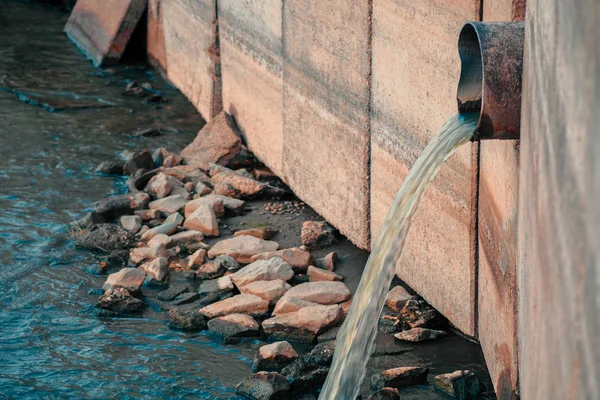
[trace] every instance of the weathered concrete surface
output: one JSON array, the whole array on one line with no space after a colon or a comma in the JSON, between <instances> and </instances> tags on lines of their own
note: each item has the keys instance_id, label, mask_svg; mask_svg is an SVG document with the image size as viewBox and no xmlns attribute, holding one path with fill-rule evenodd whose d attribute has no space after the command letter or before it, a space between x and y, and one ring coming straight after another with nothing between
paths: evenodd
<instances>
[{"instance_id":1,"label":"weathered concrete surface","mask_svg":"<svg viewBox=\"0 0 600 400\"><path fill-rule=\"evenodd\" d=\"M223 98L224 110L233 116L247 142L249 149L277 174L282 176L282 150L283 146L282 123L282 0L249 1L227 0L219 0L218 7L223 84Z\"/></svg>"},{"instance_id":2,"label":"weathered concrete surface","mask_svg":"<svg viewBox=\"0 0 600 400\"><path fill-rule=\"evenodd\" d=\"M64 30L69 37L93 62L96 66L114 64L118 62L125 50L127 44L136 26L146 9L147 0L105 0L101 1L93 0L78 0L68 20Z\"/></svg>"},{"instance_id":3,"label":"weathered concrete surface","mask_svg":"<svg viewBox=\"0 0 600 400\"><path fill-rule=\"evenodd\" d=\"M163 75L166 77L167 65L164 30L163 25L162 3L165 0L148 0L148 11L147 15L148 20L147 33L147 51L149 63Z\"/></svg>"},{"instance_id":4,"label":"weathered concrete surface","mask_svg":"<svg viewBox=\"0 0 600 400\"><path fill-rule=\"evenodd\" d=\"M600 181L600 3L595 0L580 0L577 5L559 0L528 0L523 90L518 233L519 251L518 264L521 364L520 392L523 399L597 399L600 390Z\"/></svg>"},{"instance_id":5,"label":"weathered concrete surface","mask_svg":"<svg viewBox=\"0 0 600 400\"><path fill-rule=\"evenodd\" d=\"M407 173L426 145L437 133L446 120L457 111L456 90L460 69L457 47L458 34L466 20L479 20L479 0L440 1L374 0L373 12L372 115L371 159L371 238L375 239L395 195ZM450 321L467 334L475 335L475 317L474 200L476 193L475 165L477 145L466 145L448 160L426 193L414 220L405 250L397 269L398 275L446 316Z\"/></svg>"},{"instance_id":6,"label":"weathered concrete surface","mask_svg":"<svg viewBox=\"0 0 600 400\"><path fill-rule=\"evenodd\" d=\"M369 107L370 45L370 5L368 1L353 0L345 1L338 0L333 2L289 2L285 4L283 29L285 42L284 85L283 97L284 109L283 176L292 188L296 188L298 195L360 247L368 247L368 213Z\"/></svg>"},{"instance_id":7,"label":"weathered concrete surface","mask_svg":"<svg viewBox=\"0 0 600 400\"><path fill-rule=\"evenodd\" d=\"M216 0L162 0L159 5L162 11L167 69L167 77L196 107L208 122L222 110L222 105L220 97L221 86L220 77L220 63L217 38Z\"/></svg>"}]
</instances>

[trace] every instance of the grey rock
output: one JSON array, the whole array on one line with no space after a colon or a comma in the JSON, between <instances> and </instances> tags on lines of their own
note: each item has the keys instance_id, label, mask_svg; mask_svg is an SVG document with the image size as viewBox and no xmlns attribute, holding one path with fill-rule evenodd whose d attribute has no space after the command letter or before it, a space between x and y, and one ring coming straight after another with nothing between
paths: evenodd
<instances>
[{"instance_id":1,"label":"grey rock","mask_svg":"<svg viewBox=\"0 0 600 400\"><path fill-rule=\"evenodd\" d=\"M281 371L281 374L287 379L290 384L290 389L294 394L299 393L316 392L324 383L329 371L335 349L335 342L329 342L318 344L310 353L302 355Z\"/></svg>"},{"instance_id":2,"label":"grey rock","mask_svg":"<svg viewBox=\"0 0 600 400\"><path fill-rule=\"evenodd\" d=\"M282 376L275 372L259 372L249 376L239 383L236 387L237 392L252 399L261 400L285 400L293 398L290 392L290 386L287 380Z\"/></svg>"},{"instance_id":3,"label":"grey rock","mask_svg":"<svg viewBox=\"0 0 600 400\"><path fill-rule=\"evenodd\" d=\"M241 338L250 337L258 337L260 333L260 326L256 320L250 316L245 314L231 314L213 319L207 322L209 330L217 333L222 336L226 343L233 343Z\"/></svg>"},{"instance_id":4,"label":"grey rock","mask_svg":"<svg viewBox=\"0 0 600 400\"><path fill-rule=\"evenodd\" d=\"M174 300L174 304L179 306L180 305L188 304L193 302L197 300L200 297L198 293L192 292L186 292L188 293L183 293L177 296Z\"/></svg>"},{"instance_id":5,"label":"grey rock","mask_svg":"<svg viewBox=\"0 0 600 400\"><path fill-rule=\"evenodd\" d=\"M124 164L111 161L105 161L100 164L96 167L96 172L101 173L112 175L122 175L123 173L123 165Z\"/></svg>"},{"instance_id":6,"label":"grey rock","mask_svg":"<svg viewBox=\"0 0 600 400\"><path fill-rule=\"evenodd\" d=\"M201 331L207 329L207 325L206 320L198 311L186 311L178 309L171 309L169 312L169 321L168 326L172 329L188 331Z\"/></svg>"},{"instance_id":7,"label":"grey rock","mask_svg":"<svg viewBox=\"0 0 600 400\"><path fill-rule=\"evenodd\" d=\"M118 287L118 288L109 288L100 299L97 305L100 308L105 309L120 314L126 314L138 312L143 308L144 304L140 299L133 297L127 289Z\"/></svg>"},{"instance_id":8,"label":"grey rock","mask_svg":"<svg viewBox=\"0 0 600 400\"><path fill-rule=\"evenodd\" d=\"M144 193L137 193L131 194L112 196L95 203L94 210L96 214L108 220L113 220L123 215L131 215L137 210L141 210L147 208L150 198L148 194Z\"/></svg>"},{"instance_id":9,"label":"grey rock","mask_svg":"<svg viewBox=\"0 0 600 400\"><path fill-rule=\"evenodd\" d=\"M132 233L128 232L119 226L112 224L98 224L79 232L76 236L76 245L82 248L92 250L100 250L108 252L119 249L125 249L133 247L135 244L135 237Z\"/></svg>"},{"instance_id":10,"label":"grey rock","mask_svg":"<svg viewBox=\"0 0 600 400\"><path fill-rule=\"evenodd\" d=\"M135 154L132 158L128 160L123 168L123 173L126 175L130 175L134 173L140 169L150 170L154 168L154 161L150 152L146 150L144 150Z\"/></svg>"},{"instance_id":11,"label":"grey rock","mask_svg":"<svg viewBox=\"0 0 600 400\"><path fill-rule=\"evenodd\" d=\"M477 399L482 390L482 384L474 373L468 370L458 370L451 373L437 375L434 379L434 386L447 394L460 400Z\"/></svg>"},{"instance_id":12,"label":"grey rock","mask_svg":"<svg viewBox=\"0 0 600 400\"><path fill-rule=\"evenodd\" d=\"M189 292L189 286L186 284L177 284L171 286L167 289L158 293L157 296L158 299L164 301L170 301L174 299L183 293Z\"/></svg>"},{"instance_id":13,"label":"grey rock","mask_svg":"<svg viewBox=\"0 0 600 400\"><path fill-rule=\"evenodd\" d=\"M429 371L428 368L424 367L408 366L410 367L400 367L386 370L371 376L371 384L374 390L378 390L385 387L400 388L412 385L427 383L427 375Z\"/></svg>"}]
</instances>

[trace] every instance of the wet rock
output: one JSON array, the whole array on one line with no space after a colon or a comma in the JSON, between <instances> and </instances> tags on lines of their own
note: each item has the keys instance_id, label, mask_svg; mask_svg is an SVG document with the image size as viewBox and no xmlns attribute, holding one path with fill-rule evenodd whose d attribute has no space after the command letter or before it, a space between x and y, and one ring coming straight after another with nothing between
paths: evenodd
<instances>
[{"instance_id":1,"label":"wet rock","mask_svg":"<svg viewBox=\"0 0 600 400\"><path fill-rule=\"evenodd\" d=\"M196 165L207 171L211 163L222 165L227 165L234 157L240 153L242 146L240 135L231 116L222 112L205 125L199 132L197 136L191 144L181 151L181 154L187 163Z\"/></svg>"},{"instance_id":2,"label":"wet rock","mask_svg":"<svg viewBox=\"0 0 600 400\"><path fill-rule=\"evenodd\" d=\"M194 191L200 196L204 196L208 195L212 193L212 189L205 183L201 182L198 182L195 186Z\"/></svg>"},{"instance_id":3,"label":"wet rock","mask_svg":"<svg viewBox=\"0 0 600 400\"><path fill-rule=\"evenodd\" d=\"M134 293L139 291L146 277L146 273L142 271L135 268L125 268L117 272L109 275L103 287L104 290L108 290L112 288L116 288L119 287L127 289L130 292Z\"/></svg>"},{"instance_id":4,"label":"wet rock","mask_svg":"<svg viewBox=\"0 0 600 400\"><path fill-rule=\"evenodd\" d=\"M252 178L247 177L230 170L226 170L211 177L211 182L213 187L213 191L215 194L242 199L248 199L255 198L263 193L267 186L263 183Z\"/></svg>"},{"instance_id":5,"label":"wet rock","mask_svg":"<svg viewBox=\"0 0 600 400\"><path fill-rule=\"evenodd\" d=\"M290 248L277 251L272 251L260 253L254 256L251 261L262 260L267 260L276 257L280 257L290 265L295 272L301 273L306 271L309 265L314 264L314 258L309 252L298 248Z\"/></svg>"},{"instance_id":6,"label":"wet rock","mask_svg":"<svg viewBox=\"0 0 600 400\"><path fill-rule=\"evenodd\" d=\"M260 281L255 281L240 288L240 292L246 294L252 294L260 297L268 301L272 306L292 287L283 280L276 279L278 280Z\"/></svg>"},{"instance_id":7,"label":"wet rock","mask_svg":"<svg viewBox=\"0 0 600 400\"><path fill-rule=\"evenodd\" d=\"M238 271L241 267L239 263L234 259L230 256L226 255L220 255L214 259L215 262L219 262L226 270L230 272L234 272Z\"/></svg>"},{"instance_id":8,"label":"wet rock","mask_svg":"<svg viewBox=\"0 0 600 400\"><path fill-rule=\"evenodd\" d=\"M163 212L168 215L179 211L184 208L187 202L181 195L172 195L162 199L156 200L149 203L149 209L156 209Z\"/></svg>"},{"instance_id":9,"label":"wet rock","mask_svg":"<svg viewBox=\"0 0 600 400\"><path fill-rule=\"evenodd\" d=\"M350 292L346 285L341 282L334 282L328 281L326 282L313 282L301 284L294 287L285 294L285 297L295 298L312 302L325 305L342 303L350 298Z\"/></svg>"},{"instance_id":10,"label":"wet rock","mask_svg":"<svg viewBox=\"0 0 600 400\"><path fill-rule=\"evenodd\" d=\"M178 226L181 226L184 221L184 217L179 213L178 212L171 214L165 219L165 223L174 223Z\"/></svg>"},{"instance_id":11,"label":"wet rock","mask_svg":"<svg viewBox=\"0 0 600 400\"><path fill-rule=\"evenodd\" d=\"M317 306L320 304L304 300L283 296L277 303L273 311L273 315L279 315L293 312L297 311L302 308L312 306Z\"/></svg>"},{"instance_id":12,"label":"wet rock","mask_svg":"<svg viewBox=\"0 0 600 400\"><path fill-rule=\"evenodd\" d=\"M217 279L206 280L199 285L198 292L200 295L217 294L219 297L226 293L233 292L234 288L233 284L229 276L225 276Z\"/></svg>"},{"instance_id":13,"label":"wet rock","mask_svg":"<svg viewBox=\"0 0 600 400\"><path fill-rule=\"evenodd\" d=\"M438 389L453 397L463 400L474 399L478 398L482 390L482 384L474 373L468 370L458 370L451 373L437 375L434 379L434 386Z\"/></svg>"},{"instance_id":14,"label":"wet rock","mask_svg":"<svg viewBox=\"0 0 600 400\"><path fill-rule=\"evenodd\" d=\"M275 235L277 231L269 229L270 228L255 228L251 229L241 230L234 233L234 237L246 235L253 236L260 239L269 240Z\"/></svg>"},{"instance_id":15,"label":"wet rock","mask_svg":"<svg viewBox=\"0 0 600 400\"><path fill-rule=\"evenodd\" d=\"M169 156L164 159L163 166L168 167L173 167L179 165L183 160L183 159L180 155L174 154L170 154Z\"/></svg>"},{"instance_id":16,"label":"wet rock","mask_svg":"<svg viewBox=\"0 0 600 400\"><path fill-rule=\"evenodd\" d=\"M436 339L446 335L444 331L428 329L424 328L414 328L412 329L395 334L394 337L399 340L407 341L412 342L419 342L423 341Z\"/></svg>"},{"instance_id":17,"label":"wet rock","mask_svg":"<svg viewBox=\"0 0 600 400\"><path fill-rule=\"evenodd\" d=\"M233 292L225 292L221 293L210 293L200 297L202 298L200 300L197 305L201 308L222 300L224 300L233 297Z\"/></svg>"},{"instance_id":18,"label":"wet rock","mask_svg":"<svg viewBox=\"0 0 600 400\"><path fill-rule=\"evenodd\" d=\"M308 277L310 282L333 281L342 281L343 277L339 275L329 271L311 266L309 266L307 272Z\"/></svg>"},{"instance_id":19,"label":"wet rock","mask_svg":"<svg viewBox=\"0 0 600 400\"><path fill-rule=\"evenodd\" d=\"M200 312L208 318L213 318L230 314L238 313L247 314L256 317L260 317L264 315L268 312L269 304L267 301L257 296L248 294L241 294L209 305L201 309Z\"/></svg>"},{"instance_id":20,"label":"wet rock","mask_svg":"<svg viewBox=\"0 0 600 400\"><path fill-rule=\"evenodd\" d=\"M165 158L168 156L168 152L166 149L162 148L157 148L152 152L153 164L154 168L158 168L162 166Z\"/></svg>"},{"instance_id":21,"label":"wet rock","mask_svg":"<svg viewBox=\"0 0 600 400\"><path fill-rule=\"evenodd\" d=\"M142 220L143 221L147 221L161 219L164 215L165 214L161 211L156 209L150 209L146 210L139 210L134 212L136 216L139 216Z\"/></svg>"},{"instance_id":22,"label":"wet rock","mask_svg":"<svg viewBox=\"0 0 600 400\"><path fill-rule=\"evenodd\" d=\"M158 234L170 235L176 232L177 228L177 224L170 222L165 222L165 223L150 229L141 236L141 239L147 241L151 239Z\"/></svg>"},{"instance_id":23,"label":"wet rock","mask_svg":"<svg viewBox=\"0 0 600 400\"><path fill-rule=\"evenodd\" d=\"M371 382L373 389L378 390L385 387L400 388L417 384L423 384L427 383L427 375L429 371L427 367L415 367L411 366L409 367L402 367L385 370L380 373L372 375Z\"/></svg>"},{"instance_id":24,"label":"wet rock","mask_svg":"<svg viewBox=\"0 0 600 400\"><path fill-rule=\"evenodd\" d=\"M324 383L329 370L335 349L335 342L328 342L326 343L318 344L310 353L302 355L282 370L281 373L290 383L291 390L295 394L310 392L316 392Z\"/></svg>"},{"instance_id":25,"label":"wet rock","mask_svg":"<svg viewBox=\"0 0 600 400\"><path fill-rule=\"evenodd\" d=\"M309 221L305 221L302 226L301 233L301 243L309 248L315 248L335 244L337 241L334 228L325 222Z\"/></svg>"},{"instance_id":26,"label":"wet rock","mask_svg":"<svg viewBox=\"0 0 600 400\"><path fill-rule=\"evenodd\" d=\"M96 172L101 173L112 175L122 175L123 173L123 165L124 164L111 161L105 161L100 164L96 167Z\"/></svg>"},{"instance_id":27,"label":"wet rock","mask_svg":"<svg viewBox=\"0 0 600 400\"><path fill-rule=\"evenodd\" d=\"M107 257L106 261L109 268L121 268L127 265L129 258L129 250L113 250Z\"/></svg>"},{"instance_id":28,"label":"wet rock","mask_svg":"<svg viewBox=\"0 0 600 400\"><path fill-rule=\"evenodd\" d=\"M159 199L166 197L170 194L173 189L173 185L171 181L172 178L167 175L163 173L159 173L152 177L146 186L145 191L150 194Z\"/></svg>"},{"instance_id":29,"label":"wet rock","mask_svg":"<svg viewBox=\"0 0 600 400\"><path fill-rule=\"evenodd\" d=\"M85 216L78 220L71 223L69 229L70 230L76 232L86 229L88 229L95 225L107 222L105 218L99 215L94 212L88 212Z\"/></svg>"},{"instance_id":30,"label":"wet rock","mask_svg":"<svg viewBox=\"0 0 600 400\"><path fill-rule=\"evenodd\" d=\"M133 233L137 233L141 228L142 224L142 218L136 215L131 216L127 215L129 216L122 216L120 219L120 223L123 228L124 229L128 231Z\"/></svg>"},{"instance_id":31,"label":"wet rock","mask_svg":"<svg viewBox=\"0 0 600 400\"><path fill-rule=\"evenodd\" d=\"M258 337L259 335L260 325L250 316L246 314L230 314L228 315L212 319L208 322L208 329L223 336L225 343L232 343L241 338L248 337Z\"/></svg>"},{"instance_id":32,"label":"wet rock","mask_svg":"<svg viewBox=\"0 0 600 400\"><path fill-rule=\"evenodd\" d=\"M134 173L140 169L150 170L154 168L154 162L152 158L152 154L147 150L143 150L135 155L125 163L125 165L123 168L123 173L126 175L130 175Z\"/></svg>"},{"instance_id":33,"label":"wet rock","mask_svg":"<svg viewBox=\"0 0 600 400\"><path fill-rule=\"evenodd\" d=\"M173 285L169 287L169 288L158 293L157 296L158 299L164 301L170 301L174 299L183 293L189 292L189 286L186 284L176 284L178 285Z\"/></svg>"},{"instance_id":34,"label":"wet rock","mask_svg":"<svg viewBox=\"0 0 600 400\"><path fill-rule=\"evenodd\" d=\"M154 259L159 257L163 257L168 258L168 254L165 245L160 244L155 247L148 247L134 248L130 250L129 257L130 261L135 264L138 265L146 261L150 261Z\"/></svg>"},{"instance_id":35,"label":"wet rock","mask_svg":"<svg viewBox=\"0 0 600 400\"><path fill-rule=\"evenodd\" d=\"M253 361L253 367L257 370L280 370L298 358L298 354L290 344L286 341L280 341L260 347Z\"/></svg>"},{"instance_id":36,"label":"wet rock","mask_svg":"<svg viewBox=\"0 0 600 400\"><path fill-rule=\"evenodd\" d=\"M156 235L152 238L152 239L148 241L148 247L156 247L162 244L166 247L170 247L171 245L171 237L165 234L161 233L160 233Z\"/></svg>"},{"instance_id":37,"label":"wet rock","mask_svg":"<svg viewBox=\"0 0 600 400\"><path fill-rule=\"evenodd\" d=\"M246 378L236 386L237 392L252 399L261 400L285 400L293 398L290 392L290 387L287 379L275 372L258 372L251 375Z\"/></svg>"},{"instance_id":38,"label":"wet rock","mask_svg":"<svg viewBox=\"0 0 600 400\"><path fill-rule=\"evenodd\" d=\"M408 300L413 297L401 286L395 286L389 291L385 301L386 306L397 312L399 312L405 305Z\"/></svg>"},{"instance_id":39,"label":"wet rock","mask_svg":"<svg viewBox=\"0 0 600 400\"><path fill-rule=\"evenodd\" d=\"M158 258L143 264L138 268L152 276L154 280L161 282L165 280L167 276L169 271L169 267L168 260L163 257L158 257Z\"/></svg>"},{"instance_id":40,"label":"wet rock","mask_svg":"<svg viewBox=\"0 0 600 400\"><path fill-rule=\"evenodd\" d=\"M400 397L398 389L389 387L385 387L377 391L370 396L369 396L368 400L400 400Z\"/></svg>"},{"instance_id":41,"label":"wet rock","mask_svg":"<svg viewBox=\"0 0 600 400\"><path fill-rule=\"evenodd\" d=\"M133 234L114 224L98 224L81 231L75 235L76 245L82 248L92 250L101 250L107 252L118 249L126 249L132 247L135 243L135 238Z\"/></svg>"},{"instance_id":42,"label":"wet rock","mask_svg":"<svg viewBox=\"0 0 600 400\"><path fill-rule=\"evenodd\" d=\"M172 329L182 330L187 331L201 331L207 329L207 325L205 317L197 311L186 311L178 309L171 309L169 312L169 321L168 326Z\"/></svg>"},{"instance_id":43,"label":"wet rock","mask_svg":"<svg viewBox=\"0 0 600 400\"><path fill-rule=\"evenodd\" d=\"M127 194L109 197L95 203L94 210L96 214L108 220L113 220L123 215L129 215L134 213L134 211L146 208L150 199L148 194L144 193L137 193L133 194Z\"/></svg>"},{"instance_id":44,"label":"wet rock","mask_svg":"<svg viewBox=\"0 0 600 400\"><path fill-rule=\"evenodd\" d=\"M286 281L292 278L294 273L290 265L277 256L268 260L259 260L252 263L241 269L230 276L232 280L238 288L240 288L256 281L262 281L279 280Z\"/></svg>"},{"instance_id":45,"label":"wet rock","mask_svg":"<svg viewBox=\"0 0 600 400\"><path fill-rule=\"evenodd\" d=\"M219 262L211 261L207 261L199 267L196 271L196 275L197 279L204 280L214 279L223 276L226 271Z\"/></svg>"},{"instance_id":46,"label":"wet rock","mask_svg":"<svg viewBox=\"0 0 600 400\"><path fill-rule=\"evenodd\" d=\"M204 235L200 232L192 230L188 230L190 231L185 231L177 233L178 234L171 235L171 242L172 246L183 245L191 245L196 244L200 242L204 239Z\"/></svg>"},{"instance_id":47,"label":"wet rock","mask_svg":"<svg viewBox=\"0 0 600 400\"><path fill-rule=\"evenodd\" d=\"M317 336L328 328L340 322L343 315L339 305L332 305L328 306L322 305L305 307L295 312L277 315L264 321L263 326L266 335L273 338L294 340L308 342L313 342Z\"/></svg>"},{"instance_id":48,"label":"wet rock","mask_svg":"<svg viewBox=\"0 0 600 400\"><path fill-rule=\"evenodd\" d=\"M142 301L132 296L128 290L124 288L119 287L108 289L100 299L97 305L100 308L105 309L120 314L127 314L136 312L141 310L144 305Z\"/></svg>"},{"instance_id":49,"label":"wet rock","mask_svg":"<svg viewBox=\"0 0 600 400\"><path fill-rule=\"evenodd\" d=\"M446 319L436 310L425 301L417 296L415 296L407 301L401 310L398 316L398 321L395 325L396 329L407 330L414 328L427 328L431 329L442 328L446 325Z\"/></svg>"},{"instance_id":50,"label":"wet rock","mask_svg":"<svg viewBox=\"0 0 600 400\"><path fill-rule=\"evenodd\" d=\"M194 269L195 269L203 264L206 258L207 252L205 249L199 249L191 255L188 259L188 267Z\"/></svg>"},{"instance_id":51,"label":"wet rock","mask_svg":"<svg viewBox=\"0 0 600 400\"><path fill-rule=\"evenodd\" d=\"M188 293L183 293L177 296L173 301L174 304L178 306L188 304L193 302L199 299L199 294L194 292L186 292Z\"/></svg>"},{"instance_id":52,"label":"wet rock","mask_svg":"<svg viewBox=\"0 0 600 400\"><path fill-rule=\"evenodd\" d=\"M333 271L335 270L335 266L338 260L338 257L336 252L330 252L332 253L328 253L325 257L318 259L317 259L316 263L318 267L329 271Z\"/></svg>"},{"instance_id":53,"label":"wet rock","mask_svg":"<svg viewBox=\"0 0 600 400\"><path fill-rule=\"evenodd\" d=\"M212 207L206 204L203 204L196 209L193 213L187 216L183 225L185 228L195 230L201 232L207 236L219 236L219 227L216 215Z\"/></svg>"},{"instance_id":54,"label":"wet rock","mask_svg":"<svg viewBox=\"0 0 600 400\"><path fill-rule=\"evenodd\" d=\"M275 242L262 240L251 236L239 236L229 239L223 240L215 244L209 251L209 257L213 258L222 254L225 254L230 256L240 263L250 263L252 256L265 252L278 250L279 244Z\"/></svg>"}]
</instances>

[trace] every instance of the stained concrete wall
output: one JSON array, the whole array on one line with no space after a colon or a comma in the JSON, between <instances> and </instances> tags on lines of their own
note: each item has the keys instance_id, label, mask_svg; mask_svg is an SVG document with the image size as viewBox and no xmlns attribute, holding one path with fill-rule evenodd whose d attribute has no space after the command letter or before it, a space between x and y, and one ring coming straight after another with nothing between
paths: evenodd
<instances>
[{"instance_id":1,"label":"stained concrete wall","mask_svg":"<svg viewBox=\"0 0 600 400\"><path fill-rule=\"evenodd\" d=\"M529 0L527 14L520 164L519 223L519 298L521 353L521 394L524 399L597 399L600 392L600 106L600 3L595 0L564 1L560 0Z\"/></svg>"}]
</instances>

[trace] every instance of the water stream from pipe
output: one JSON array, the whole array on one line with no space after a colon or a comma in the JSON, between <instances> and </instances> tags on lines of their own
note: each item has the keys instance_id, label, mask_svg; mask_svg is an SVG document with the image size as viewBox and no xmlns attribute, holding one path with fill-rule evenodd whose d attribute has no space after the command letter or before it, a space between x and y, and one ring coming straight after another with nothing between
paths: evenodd
<instances>
[{"instance_id":1,"label":"water stream from pipe","mask_svg":"<svg viewBox=\"0 0 600 400\"><path fill-rule=\"evenodd\" d=\"M456 149L470 140L476 130L478 118L477 114L463 115L456 114L446 122L435 139L429 143L408 174L399 190L383 224L366 265L348 316L337 337L337 343L332 365L319 399L324 400L355 399L359 392L376 335L378 322L395 270L396 265L401 256L411 224L412 219L417 209L423 194L443 163Z\"/></svg>"}]
</instances>

